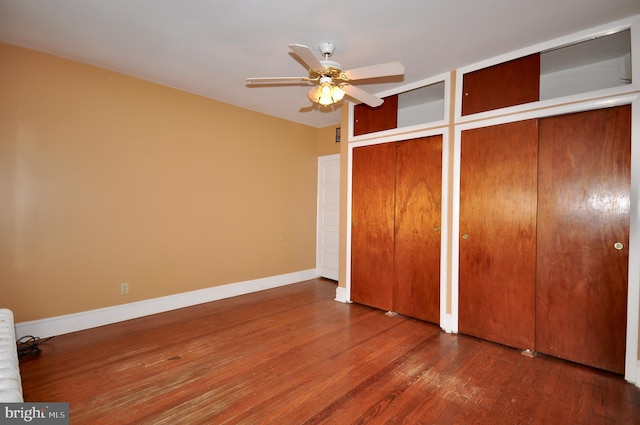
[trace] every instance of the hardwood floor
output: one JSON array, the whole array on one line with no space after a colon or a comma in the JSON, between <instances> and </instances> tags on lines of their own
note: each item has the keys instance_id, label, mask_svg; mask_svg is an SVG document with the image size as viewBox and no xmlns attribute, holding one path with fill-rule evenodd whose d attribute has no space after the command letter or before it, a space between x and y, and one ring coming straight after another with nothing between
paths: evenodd
<instances>
[{"instance_id":1,"label":"hardwood floor","mask_svg":"<svg viewBox=\"0 0 640 425\"><path fill-rule=\"evenodd\" d=\"M542 355L529 359L513 349L471 337L442 333L437 326L401 316L391 316L365 306L334 302L335 284L327 280L319 279L56 337L42 346L41 357L21 363L25 401L70 402L71 424L500 424L640 424L640 390L619 376Z\"/></svg>"}]
</instances>

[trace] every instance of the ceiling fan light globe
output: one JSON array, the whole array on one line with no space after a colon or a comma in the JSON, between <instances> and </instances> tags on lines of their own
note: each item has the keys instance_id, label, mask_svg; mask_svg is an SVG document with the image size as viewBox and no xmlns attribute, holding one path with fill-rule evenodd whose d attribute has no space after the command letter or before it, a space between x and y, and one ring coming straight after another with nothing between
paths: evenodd
<instances>
[{"instance_id":1,"label":"ceiling fan light globe","mask_svg":"<svg viewBox=\"0 0 640 425\"><path fill-rule=\"evenodd\" d=\"M320 85L319 92L320 96L329 97L331 97L332 91L331 85L328 83L324 83Z\"/></svg>"},{"instance_id":2,"label":"ceiling fan light globe","mask_svg":"<svg viewBox=\"0 0 640 425\"><path fill-rule=\"evenodd\" d=\"M308 92L307 91L307 96L309 99L310 100L315 103L318 101L319 94L318 87L315 87Z\"/></svg>"},{"instance_id":3,"label":"ceiling fan light globe","mask_svg":"<svg viewBox=\"0 0 640 425\"><path fill-rule=\"evenodd\" d=\"M318 99L318 103L323 106L327 106L333 104L334 102L333 98L329 95L329 96L320 95Z\"/></svg>"},{"instance_id":4,"label":"ceiling fan light globe","mask_svg":"<svg viewBox=\"0 0 640 425\"><path fill-rule=\"evenodd\" d=\"M345 94L345 93L340 87L336 86L335 86L333 90L333 94L332 97L335 103L336 102L342 100Z\"/></svg>"}]
</instances>

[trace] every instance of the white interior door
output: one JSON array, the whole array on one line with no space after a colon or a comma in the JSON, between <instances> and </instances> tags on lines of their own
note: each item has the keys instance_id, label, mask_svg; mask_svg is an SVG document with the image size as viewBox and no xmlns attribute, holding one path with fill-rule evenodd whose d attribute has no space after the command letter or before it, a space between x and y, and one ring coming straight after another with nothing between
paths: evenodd
<instances>
[{"instance_id":1,"label":"white interior door","mask_svg":"<svg viewBox=\"0 0 640 425\"><path fill-rule=\"evenodd\" d=\"M338 281L338 258L339 236L339 210L340 188L340 154L322 156L318 158L318 191L317 233L316 268L319 276Z\"/></svg>"}]
</instances>

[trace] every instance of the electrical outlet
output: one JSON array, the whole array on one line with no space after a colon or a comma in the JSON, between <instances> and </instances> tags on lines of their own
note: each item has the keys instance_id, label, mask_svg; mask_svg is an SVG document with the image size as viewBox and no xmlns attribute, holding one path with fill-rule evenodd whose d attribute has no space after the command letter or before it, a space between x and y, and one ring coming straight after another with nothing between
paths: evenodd
<instances>
[{"instance_id":1,"label":"electrical outlet","mask_svg":"<svg viewBox=\"0 0 640 425\"><path fill-rule=\"evenodd\" d=\"M128 295L129 293L129 284L127 283L121 283L121 295Z\"/></svg>"}]
</instances>

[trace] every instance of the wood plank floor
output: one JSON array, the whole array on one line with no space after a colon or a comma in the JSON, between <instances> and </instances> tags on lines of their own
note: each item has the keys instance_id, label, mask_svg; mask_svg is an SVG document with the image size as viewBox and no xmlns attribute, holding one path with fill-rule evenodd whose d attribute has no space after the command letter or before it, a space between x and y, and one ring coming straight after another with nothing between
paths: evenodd
<instances>
[{"instance_id":1,"label":"wood plank floor","mask_svg":"<svg viewBox=\"0 0 640 425\"><path fill-rule=\"evenodd\" d=\"M401 316L391 317L365 306L334 302L335 284L322 278L301 283L60 336L42 345L43 355L21 364L25 401L70 402L71 424L508 424L640 424L640 390L619 376L545 356L524 357L516 350L466 336L442 333L437 326Z\"/></svg>"}]
</instances>

